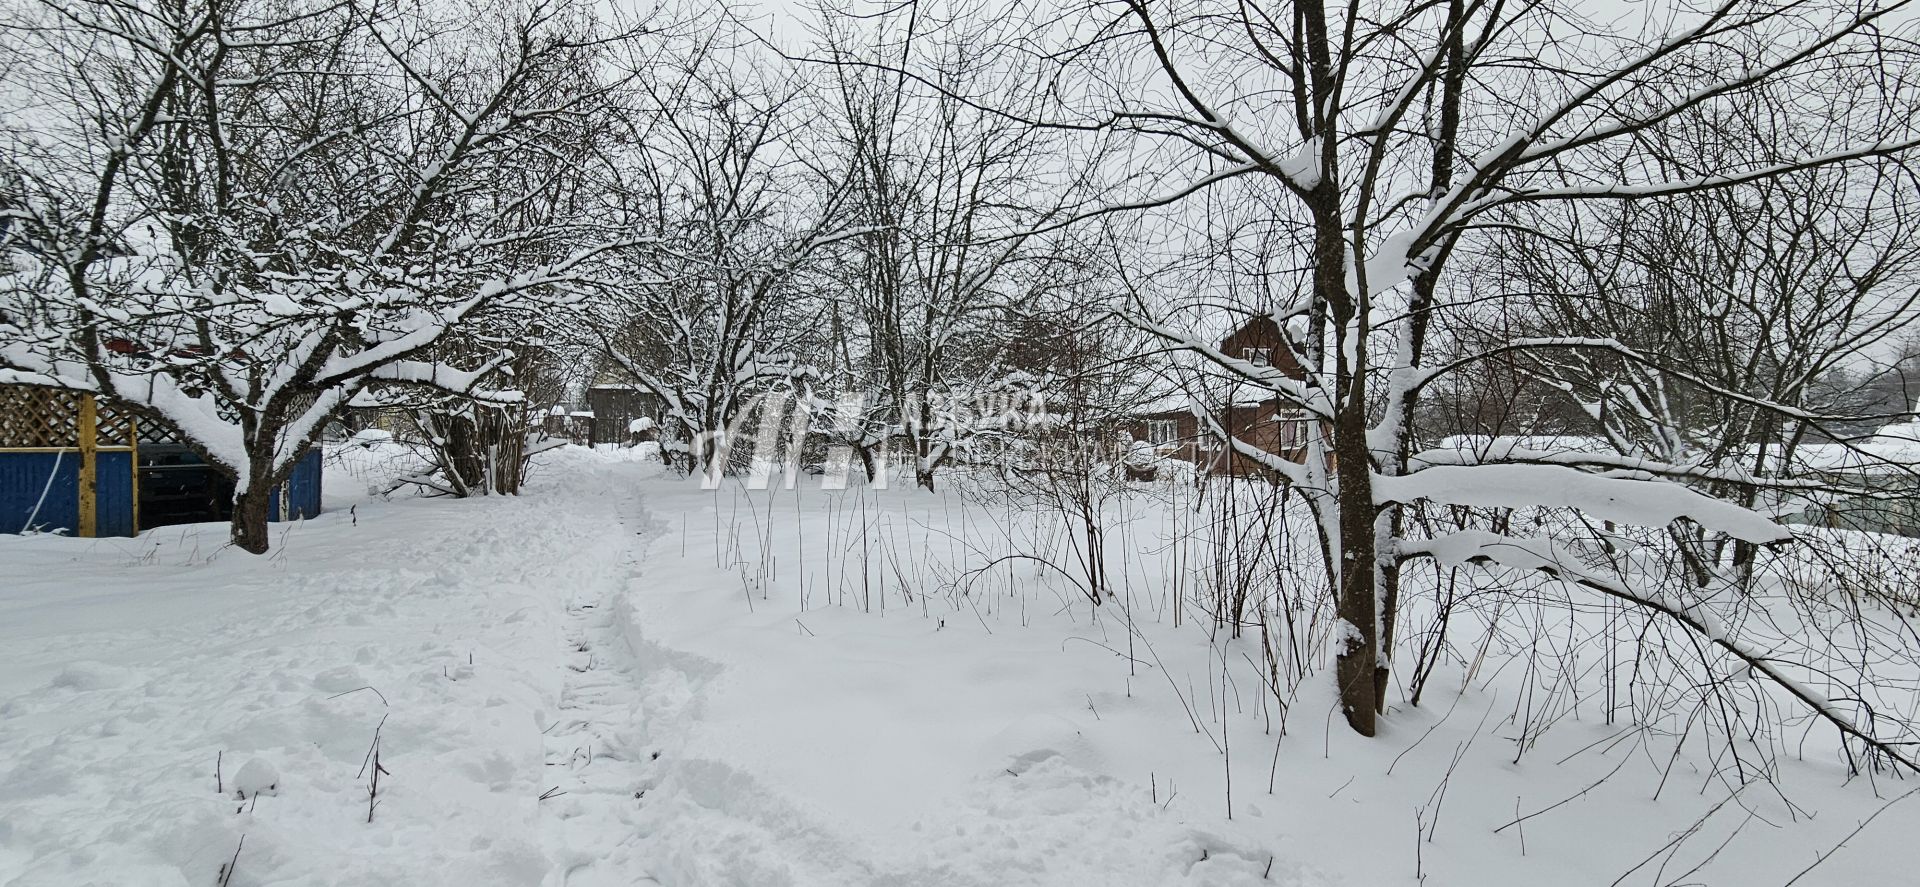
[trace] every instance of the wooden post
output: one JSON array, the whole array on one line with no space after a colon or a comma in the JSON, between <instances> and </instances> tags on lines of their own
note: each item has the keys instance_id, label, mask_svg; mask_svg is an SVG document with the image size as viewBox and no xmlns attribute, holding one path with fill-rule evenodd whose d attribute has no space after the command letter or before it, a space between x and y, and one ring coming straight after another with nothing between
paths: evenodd
<instances>
[{"instance_id":1,"label":"wooden post","mask_svg":"<svg viewBox=\"0 0 1920 887\"><path fill-rule=\"evenodd\" d=\"M132 514L132 533L137 536L140 531L140 508L139 481L140 475L137 418L129 416L127 420L127 430L131 478Z\"/></svg>"},{"instance_id":2,"label":"wooden post","mask_svg":"<svg viewBox=\"0 0 1920 887\"><path fill-rule=\"evenodd\" d=\"M79 449L81 460L78 482L78 506L79 536L90 538L97 536L97 490L96 486L97 428L96 402L92 394L82 394L79 399L79 411L77 427Z\"/></svg>"}]
</instances>

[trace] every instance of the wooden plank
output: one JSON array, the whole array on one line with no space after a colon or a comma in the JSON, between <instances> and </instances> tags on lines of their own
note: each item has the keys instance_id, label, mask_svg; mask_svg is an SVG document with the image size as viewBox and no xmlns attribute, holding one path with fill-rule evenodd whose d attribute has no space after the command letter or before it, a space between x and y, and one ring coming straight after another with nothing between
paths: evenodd
<instances>
[{"instance_id":1,"label":"wooden plank","mask_svg":"<svg viewBox=\"0 0 1920 887\"><path fill-rule=\"evenodd\" d=\"M96 438L97 418L95 399L90 393L79 397L78 442L81 458L78 488L78 504L79 536L89 538L97 536L97 442Z\"/></svg>"}]
</instances>

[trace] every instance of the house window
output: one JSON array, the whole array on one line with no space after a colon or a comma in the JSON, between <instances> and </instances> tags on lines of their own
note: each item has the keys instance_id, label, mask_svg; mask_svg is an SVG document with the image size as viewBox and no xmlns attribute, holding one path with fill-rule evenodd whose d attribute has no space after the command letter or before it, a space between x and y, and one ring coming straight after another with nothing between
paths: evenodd
<instances>
[{"instance_id":1,"label":"house window","mask_svg":"<svg viewBox=\"0 0 1920 887\"><path fill-rule=\"evenodd\" d=\"M1275 420L1280 426L1279 439L1283 448L1291 449L1302 447L1307 443L1307 421L1305 412L1298 410L1287 410L1280 413Z\"/></svg>"},{"instance_id":2,"label":"house window","mask_svg":"<svg viewBox=\"0 0 1920 887\"><path fill-rule=\"evenodd\" d=\"M1177 422L1173 420L1148 420L1147 425L1147 441L1156 446L1168 445L1174 442L1178 435Z\"/></svg>"},{"instance_id":3,"label":"house window","mask_svg":"<svg viewBox=\"0 0 1920 887\"><path fill-rule=\"evenodd\" d=\"M1256 347L1242 348L1242 356L1244 360L1258 366L1270 366L1271 362L1269 349Z\"/></svg>"}]
</instances>

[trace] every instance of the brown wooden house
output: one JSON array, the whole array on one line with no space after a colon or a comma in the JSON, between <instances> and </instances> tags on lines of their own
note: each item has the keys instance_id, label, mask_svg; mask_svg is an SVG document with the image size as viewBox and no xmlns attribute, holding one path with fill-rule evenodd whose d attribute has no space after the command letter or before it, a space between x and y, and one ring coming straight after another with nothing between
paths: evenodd
<instances>
[{"instance_id":1,"label":"brown wooden house","mask_svg":"<svg viewBox=\"0 0 1920 887\"><path fill-rule=\"evenodd\" d=\"M1253 459L1233 451L1215 436L1211 428L1194 414L1195 402L1234 438L1296 462L1303 461L1310 427L1303 411L1282 404L1272 390L1240 382L1216 393L1186 393L1149 405L1138 414L1128 430L1134 440L1150 443L1158 455L1189 462L1210 474L1252 477L1270 477L1272 472ZM1285 345L1280 330L1270 316L1256 316L1222 339L1218 347L1224 354L1256 364L1276 367L1289 378L1305 379L1305 373Z\"/></svg>"}]
</instances>

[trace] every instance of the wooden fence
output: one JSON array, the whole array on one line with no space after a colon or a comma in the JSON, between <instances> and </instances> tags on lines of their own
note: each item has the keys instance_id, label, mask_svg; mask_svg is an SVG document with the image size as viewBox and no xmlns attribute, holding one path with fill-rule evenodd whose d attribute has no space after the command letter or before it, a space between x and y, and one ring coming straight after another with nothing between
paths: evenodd
<instances>
[{"instance_id":1,"label":"wooden fence","mask_svg":"<svg viewBox=\"0 0 1920 887\"><path fill-rule=\"evenodd\" d=\"M0 486L0 528L34 529L43 515L73 515L75 535L90 537L101 534L103 517L113 535L138 533L138 467L139 425L133 417L103 407L93 394L59 389L15 385L0 387ZM77 469L69 483L65 465L68 454L77 455ZM110 473L103 484L102 468ZM102 502L102 491L108 492L108 501ZM69 512L67 496L74 496Z\"/></svg>"}]
</instances>

